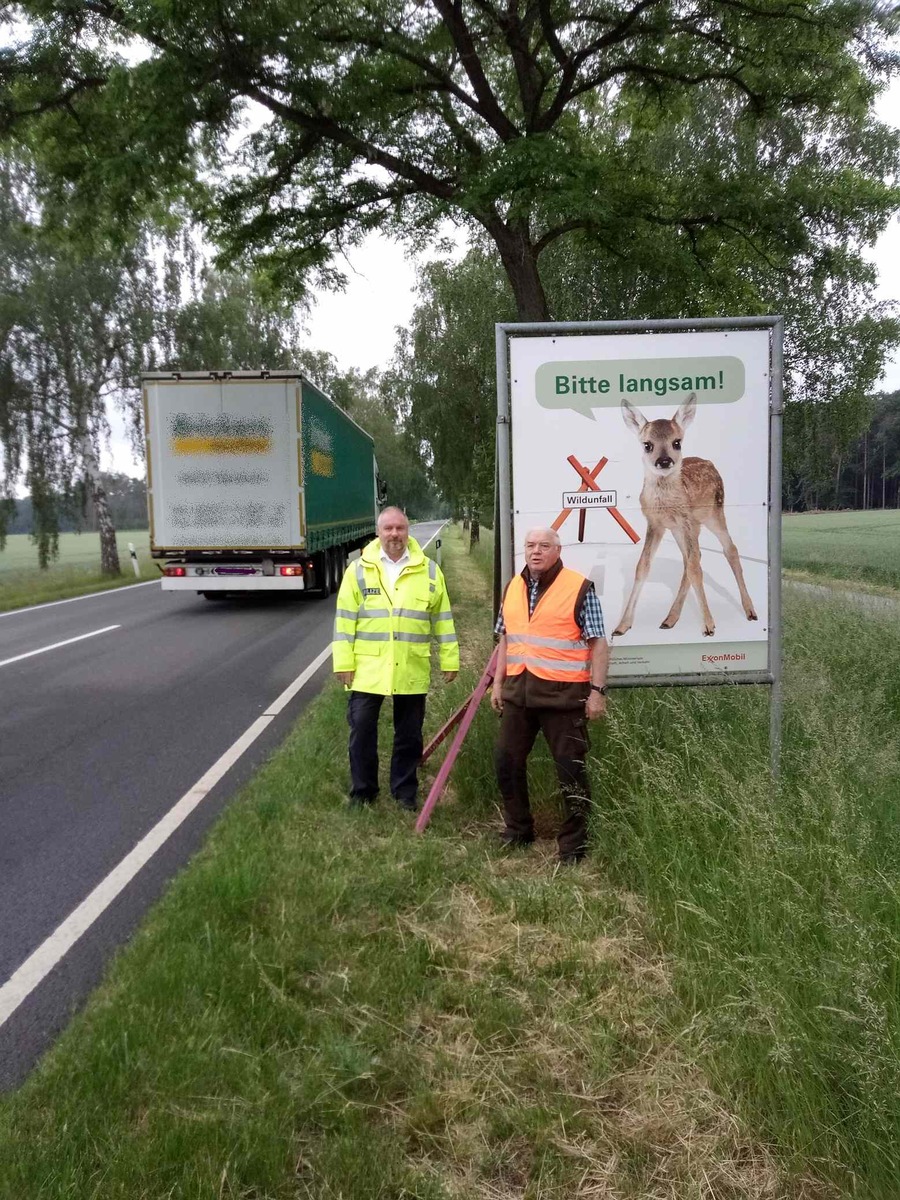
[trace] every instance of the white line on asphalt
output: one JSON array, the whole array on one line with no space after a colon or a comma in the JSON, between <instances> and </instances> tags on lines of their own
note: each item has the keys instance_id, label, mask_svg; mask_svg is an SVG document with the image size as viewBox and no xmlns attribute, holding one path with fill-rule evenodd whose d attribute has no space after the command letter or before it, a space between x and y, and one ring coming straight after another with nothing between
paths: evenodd
<instances>
[{"instance_id":1,"label":"white line on asphalt","mask_svg":"<svg viewBox=\"0 0 900 1200\"><path fill-rule=\"evenodd\" d=\"M0 1028L134 877L195 809L232 766L258 738L276 716L325 662L331 651L329 644L250 726L198 781L29 957L0 989Z\"/></svg>"},{"instance_id":2,"label":"white line on asphalt","mask_svg":"<svg viewBox=\"0 0 900 1200\"><path fill-rule=\"evenodd\" d=\"M71 598L13 609L6 612L0 613L0 618L18 616L50 607L98 597L115 595L145 586L159 585L159 579L153 579L142 583L125 585L121 587L108 589Z\"/></svg>"},{"instance_id":3,"label":"white line on asphalt","mask_svg":"<svg viewBox=\"0 0 900 1200\"><path fill-rule=\"evenodd\" d=\"M121 624L116 624L71 638L46 646L0 661L0 668L49 651L69 645L121 628Z\"/></svg>"}]
</instances>

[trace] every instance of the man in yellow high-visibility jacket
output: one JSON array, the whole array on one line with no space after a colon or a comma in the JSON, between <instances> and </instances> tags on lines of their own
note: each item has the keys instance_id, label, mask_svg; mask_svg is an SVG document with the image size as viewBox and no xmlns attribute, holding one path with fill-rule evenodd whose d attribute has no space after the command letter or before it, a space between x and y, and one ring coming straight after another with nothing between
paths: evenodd
<instances>
[{"instance_id":1,"label":"man in yellow high-visibility jacket","mask_svg":"<svg viewBox=\"0 0 900 1200\"><path fill-rule=\"evenodd\" d=\"M390 772L390 791L400 806L414 812L417 807L417 772L423 749L422 734L426 696L430 681L431 640L438 642L440 665L445 682L452 682L459 669L459 648L443 573L409 535L409 523L403 511L392 507L380 513L377 525L378 537L366 546L360 558L348 566L338 592L333 647L333 670L350 692L348 708L351 808L373 803L378 793L377 729L380 710L386 695L393 698L394 738Z\"/></svg>"}]
</instances>

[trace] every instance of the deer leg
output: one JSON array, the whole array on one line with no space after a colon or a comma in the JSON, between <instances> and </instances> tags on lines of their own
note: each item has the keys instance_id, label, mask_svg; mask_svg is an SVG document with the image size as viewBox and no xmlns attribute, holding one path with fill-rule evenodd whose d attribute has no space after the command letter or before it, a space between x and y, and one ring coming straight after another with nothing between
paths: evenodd
<instances>
[{"instance_id":1,"label":"deer leg","mask_svg":"<svg viewBox=\"0 0 900 1200\"><path fill-rule=\"evenodd\" d=\"M690 581L685 560L683 572L678 591L668 614L660 626L660 628L667 629L674 627L679 620L690 584Z\"/></svg>"},{"instance_id":2,"label":"deer leg","mask_svg":"<svg viewBox=\"0 0 900 1200\"><path fill-rule=\"evenodd\" d=\"M704 523L721 543L725 557L735 577L738 586L741 602L746 616L749 621L759 620L746 586L738 551L729 533L723 511L718 511Z\"/></svg>"},{"instance_id":3,"label":"deer leg","mask_svg":"<svg viewBox=\"0 0 900 1200\"><path fill-rule=\"evenodd\" d=\"M664 529L648 524L644 545L636 567L633 586L620 620L613 633L613 637L625 635L632 626L635 608L642 588L650 569L651 563L664 534Z\"/></svg>"},{"instance_id":4,"label":"deer leg","mask_svg":"<svg viewBox=\"0 0 900 1200\"><path fill-rule=\"evenodd\" d=\"M690 585L694 589L701 611L704 626L703 631L704 636L713 636L715 632L715 623L710 610L704 588L699 541L699 526L693 525L688 528L674 529L673 533L682 551L685 570Z\"/></svg>"}]
</instances>

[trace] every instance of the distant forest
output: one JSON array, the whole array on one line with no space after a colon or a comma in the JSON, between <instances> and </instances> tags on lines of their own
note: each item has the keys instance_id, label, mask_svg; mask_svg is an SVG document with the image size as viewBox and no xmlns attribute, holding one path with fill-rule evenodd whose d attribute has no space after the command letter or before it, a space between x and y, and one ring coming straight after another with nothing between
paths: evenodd
<instances>
[{"instance_id":1,"label":"distant forest","mask_svg":"<svg viewBox=\"0 0 900 1200\"><path fill-rule=\"evenodd\" d=\"M146 488L144 480L119 473L100 473L100 481L106 492L114 527L120 531L144 529L148 527ZM90 495L86 496L76 493L69 497L57 497L60 532L97 532L97 523ZM33 529L31 496L27 496L16 501L16 512L7 530L11 534L30 534Z\"/></svg>"},{"instance_id":2,"label":"distant forest","mask_svg":"<svg viewBox=\"0 0 900 1200\"><path fill-rule=\"evenodd\" d=\"M783 502L785 510L798 511L829 509L855 509L900 508L900 391L876 395L871 402L870 420L859 437L843 445L825 444L806 448L803 457L808 464L818 455L821 459L816 470L803 473L786 469L784 479Z\"/></svg>"}]
</instances>

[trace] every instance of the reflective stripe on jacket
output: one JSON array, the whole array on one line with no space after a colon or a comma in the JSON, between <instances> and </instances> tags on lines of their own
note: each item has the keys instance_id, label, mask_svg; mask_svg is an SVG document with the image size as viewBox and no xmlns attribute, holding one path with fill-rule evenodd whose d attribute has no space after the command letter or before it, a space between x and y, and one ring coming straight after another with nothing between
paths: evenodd
<instances>
[{"instance_id":1,"label":"reflective stripe on jacket","mask_svg":"<svg viewBox=\"0 0 900 1200\"><path fill-rule=\"evenodd\" d=\"M518 575L510 582L503 603L503 612L507 641L507 675L518 675L527 670L538 678L569 683L584 683L590 680L590 648L575 620L575 607L586 578L577 572L563 568L540 598L530 619L528 608L528 590L524 579Z\"/></svg>"},{"instance_id":2,"label":"reflective stripe on jacket","mask_svg":"<svg viewBox=\"0 0 900 1200\"><path fill-rule=\"evenodd\" d=\"M332 651L334 672L354 671L353 690L384 695L426 693L430 682L430 641L438 642L441 671L459 670L459 649L444 577L436 562L426 557L414 538L408 539L409 560L400 573L392 590L382 570L380 541L376 539L365 548L360 559L348 565L338 592Z\"/></svg>"}]
</instances>

